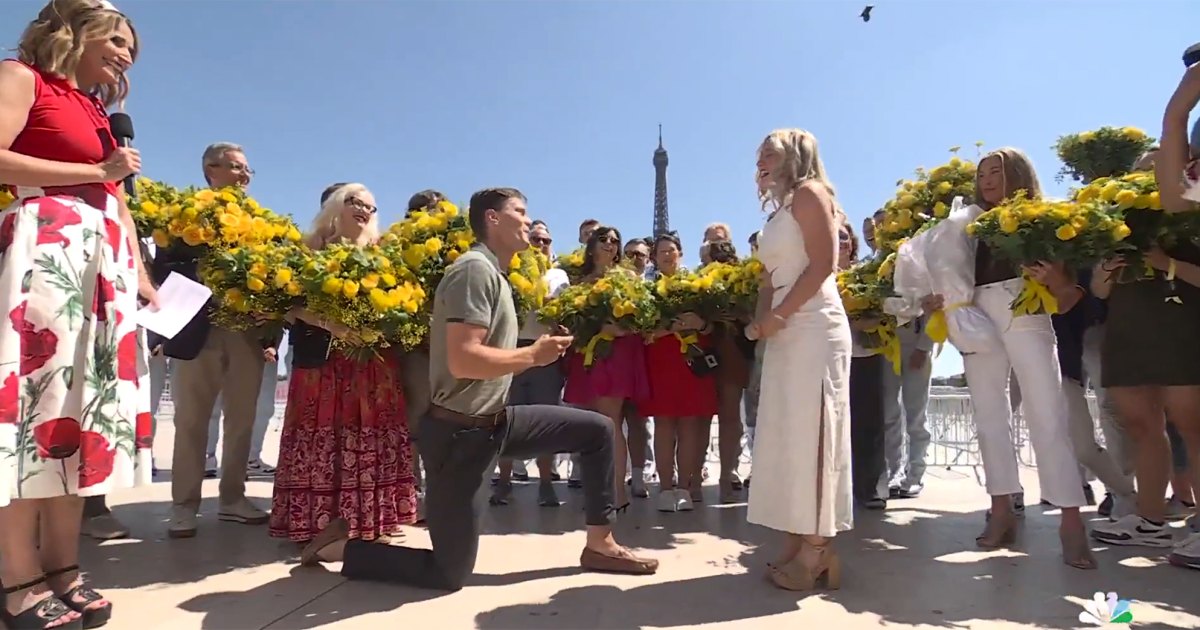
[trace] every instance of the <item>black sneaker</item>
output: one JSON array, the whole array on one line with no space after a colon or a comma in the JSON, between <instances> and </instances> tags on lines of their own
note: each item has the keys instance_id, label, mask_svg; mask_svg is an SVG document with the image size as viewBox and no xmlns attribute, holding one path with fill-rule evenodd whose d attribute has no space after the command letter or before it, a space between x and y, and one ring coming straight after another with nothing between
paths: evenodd
<instances>
[{"instance_id":1,"label":"black sneaker","mask_svg":"<svg viewBox=\"0 0 1200 630\"><path fill-rule=\"evenodd\" d=\"M1111 516L1114 502L1114 496L1110 493L1106 493L1104 499L1102 500L1097 508L1097 514L1103 517L1107 518Z\"/></svg>"}]
</instances>

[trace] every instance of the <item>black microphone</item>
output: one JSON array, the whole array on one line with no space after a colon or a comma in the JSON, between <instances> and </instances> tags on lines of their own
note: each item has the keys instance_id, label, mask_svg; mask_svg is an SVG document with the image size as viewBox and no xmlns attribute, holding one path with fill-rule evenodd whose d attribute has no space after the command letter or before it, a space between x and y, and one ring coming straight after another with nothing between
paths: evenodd
<instances>
[{"instance_id":1,"label":"black microphone","mask_svg":"<svg viewBox=\"0 0 1200 630\"><path fill-rule=\"evenodd\" d=\"M131 117L127 114L123 112L116 112L109 115L110 128L120 147L130 147L133 139L135 136ZM127 194L136 200L135 174L131 174L123 180L124 186Z\"/></svg>"}]
</instances>

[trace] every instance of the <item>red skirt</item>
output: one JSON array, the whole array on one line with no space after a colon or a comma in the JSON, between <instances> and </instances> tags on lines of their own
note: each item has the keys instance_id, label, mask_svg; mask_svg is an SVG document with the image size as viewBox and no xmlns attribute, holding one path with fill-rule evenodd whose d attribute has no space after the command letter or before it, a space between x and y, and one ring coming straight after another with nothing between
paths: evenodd
<instances>
[{"instance_id":1,"label":"red skirt","mask_svg":"<svg viewBox=\"0 0 1200 630\"><path fill-rule=\"evenodd\" d=\"M350 537L367 541L398 532L401 525L416 522L416 492L409 453L410 442L398 364L394 356L362 362L334 353L320 369L296 368L291 376L270 515L270 536L301 542L309 541L333 519L341 516L349 522Z\"/></svg>"},{"instance_id":2,"label":"red skirt","mask_svg":"<svg viewBox=\"0 0 1200 630\"><path fill-rule=\"evenodd\" d=\"M717 386L713 375L698 378L686 363L686 355L681 352L681 341L674 335L667 335L658 339L646 347L646 359L650 385L649 397L637 401L638 412L646 416L683 417L699 416L708 420L718 411ZM709 336L700 336L699 347L711 351L712 344Z\"/></svg>"}]
</instances>

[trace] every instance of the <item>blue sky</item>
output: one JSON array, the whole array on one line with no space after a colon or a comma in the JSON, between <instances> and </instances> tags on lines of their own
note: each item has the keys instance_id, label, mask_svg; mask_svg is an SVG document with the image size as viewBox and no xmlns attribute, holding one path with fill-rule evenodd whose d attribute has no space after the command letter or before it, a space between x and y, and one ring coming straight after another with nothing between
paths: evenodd
<instances>
[{"instance_id":1,"label":"blue sky","mask_svg":"<svg viewBox=\"0 0 1200 630\"><path fill-rule=\"evenodd\" d=\"M463 202L481 186L514 185L528 193L531 213L550 222L561 253L568 250L580 220L591 216L619 226L627 237L651 232L654 174L651 162L659 122L664 125L672 227L680 232L692 263L705 225L716 220L731 224L738 244L763 222L753 183L755 147L775 127L804 127L815 133L844 207L858 222L891 196L896 179L945 160L952 145L1016 146L1028 150L1052 194L1066 191L1053 180L1059 165L1050 148L1058 135L1106 124L1139 126L1157 136L1164 104L1182 74L1181 52L1196 41L1200 5L1194 1L878 0L870 24L857 19L864 1L488 1L121 0L116 4L134 20L143 43L127 108L134 120L147 175L180 185L200 182L199 157L206 144L223 139L243 144L258 175L250 190L258 200L307 224L327 183L359 180L374 189L385 225L401 216L409 194L431 186ZM11 48L42 1L7 0L0 5L0 34ZM949 346L935 364L935 375L958 373L962 360Z\"/></svg>"}]
</instances>

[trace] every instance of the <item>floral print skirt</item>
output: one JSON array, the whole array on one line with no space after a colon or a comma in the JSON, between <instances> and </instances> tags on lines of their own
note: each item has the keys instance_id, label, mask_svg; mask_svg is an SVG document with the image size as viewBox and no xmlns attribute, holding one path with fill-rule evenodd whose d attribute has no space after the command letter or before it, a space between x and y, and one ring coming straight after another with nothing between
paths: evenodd
<instances>
[{"instance_id":1,"label":"floral print skirt","mask_svg":"<svg viewBox=\"0 0 1200 630\"><path fill-rule=\"evenodd\" d=\"M40 499L67 495L96 496L149 480L151 425L148 387L138 387L149 375L143 345L135 323L137 276L126 232L118 217L116 198L87 187L79 194L58 194L40 189L20 188L16 200L0 212L0 326L7 328L0 335L0 508L17 499Z\"/></svg>"},{"instance_id":2,"label":"floral print skirt","mask_svg":"<svg viewBox=\"0 0 1200 630\"><path fill-rule=\"evenodd\" d=\"M284 425L281 435L270 520L270 536L307 543L334 518L347 519L351 538L368 541L397 533L401 525L416 522L416 489L409 452L409 435L398 363L393 353L383 353L383 357L362 361L333 352L321 368L296 368L291 376Z\"/></svg>"}]
</instances>

